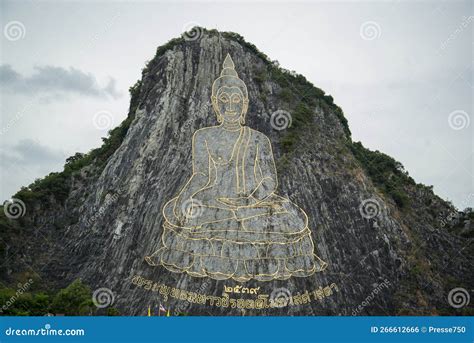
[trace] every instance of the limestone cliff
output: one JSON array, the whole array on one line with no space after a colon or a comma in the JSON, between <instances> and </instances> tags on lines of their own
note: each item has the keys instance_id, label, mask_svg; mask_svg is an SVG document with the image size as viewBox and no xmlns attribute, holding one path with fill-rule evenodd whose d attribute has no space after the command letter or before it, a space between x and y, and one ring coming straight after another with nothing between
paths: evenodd
<instances>
[{"instance_id":1,"label":"limestone cliff","mask_svg":"<svg viewBox=\"0 0 474 343\"><path fill-rule=\"evenodd\" d=\"M26 203L27 213L18 220L2 220L2 280L12 284L21 273L38 274L45 286L58 288L79 277L93 288L107 287L115 294L115 305L123 314L144 315L148 306L160 303L184 313L196 315L240 315L243 309L203 305L168 297L166 301L159 293L132 282L136 276L175 288L220 297L225 287L240 285L234 281L219 281L170 272L163 268L151 268L143 258L157 247L162 233L162 208L191 175L191 136L196 129L217 124L210 104L211 85L220 72L222 62L227 53L231 54L240 77L245 81L249 94L248 126L264 133L270 138L277 163L280 193L306 210L317 254L328 263L327 269L310 277L258 283L253 280L242 285L251 288L260 287L259 293L271 294L275 289L286 289L293 295L335 284L331 295L309 303L278 308L245 309L249 315L462 314L473 307L458 310L448 305L447 294L454 287L474 288L472 249L472 235L462 236L448 231L441 222L454 208L434 194L430 188L415 183L397 162L378 152L371 152L351 140L349 128L341 109L333 103L332 97L310 84L303 76L283 70L238 35L197 28L195 34L176 39L159 49L143 71L142 79L131 89L132 99L127 120L113 132L102 148L69 160L64 173L50 176L51 184L39 182L15 195ZM291 126L278 131L270 124L273 113L291 114Z\"/></svg>"}]
</instances>

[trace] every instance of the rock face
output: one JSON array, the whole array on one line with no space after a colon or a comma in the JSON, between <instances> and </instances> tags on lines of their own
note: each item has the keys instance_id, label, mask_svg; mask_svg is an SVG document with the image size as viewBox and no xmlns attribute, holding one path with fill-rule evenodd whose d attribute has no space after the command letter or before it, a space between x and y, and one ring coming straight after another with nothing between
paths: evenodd
<instances>
[{"instance_id":1,"label":"rock face","mask_svg":"<svg viewBox=\"0 0 474 343\"><path fill-rule=\"evenodd\" d=\"M126 315L145 315L148 307L161 303L175 312L198 315L327 315L463 314L448 303L448 292L455 287L474 288L472 255L468 253L472 239L459 237L442 228L438 217L450 211L452 207L428 191L422 191L418 185L406 185L405 190L411 202L402 210L393 200L378 189L350 148L352 143L342 113L322 91L312 87L300 76L280 70L253 47L236 35L200 30L196 36L177 40L158 50L157 55L146 67L129 116L133 119L121 144L97 174L93 163L71 179L71 190L64 204L48 209L39 207L23 222L25 227L42 227L43 231L32 237L20 258L53 285L63 285L79 277L94 289L108 287L115 296L115 306ZM278 193L300 206L307 214L316 252L328 265L325 271L307 277L259 282L252 280L245 282L199 278L148 265L143 258L159 247L163 224L162 210L165 203L177 194L191 174L191 138L195 130L217 124L210 102L212 83L220 73L226 53L231 54L240 77L247 85L250 100L247 121L248 126L263 133L270 138L278 171ZM291 293L292 302L285 307L251 305L260 294L285 299ZM291 127L278 131L271 125L272 113L291 115ZM248 299L225 307L220 299L225 294L234 299Z\"/></svg>"}]
</instances>

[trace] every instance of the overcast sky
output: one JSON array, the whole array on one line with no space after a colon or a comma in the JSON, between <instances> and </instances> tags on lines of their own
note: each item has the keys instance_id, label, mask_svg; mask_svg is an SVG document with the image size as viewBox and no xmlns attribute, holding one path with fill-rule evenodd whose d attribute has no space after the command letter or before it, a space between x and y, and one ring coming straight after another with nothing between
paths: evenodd
<instances>
[{"instance_id":1,"label":"overcast sky","mask_svg":"<svg viewBox=\"0 0 474 343\"><path fill-rule=\"evenodd\" d=\"M61 171L66 157L98 147L109 129L117 125L125 118L129 103L128 88L139 78L146 61L154 56L156 48L194 25L239 33L286 69L295 70L334 97L336 103L343 108L355 140L372 149L384 152L401 162L417 182L433 185L436 193L461 208L474 205L473 171L473 1L375 2L233 2L161 2L139 1L103 2L93 1L71 2L10 2L2 0L0 9L1 37L0 84L1 106L0 139L0 199L7 199L21 187L52 171Z\"/></svg>"}]
</instances>

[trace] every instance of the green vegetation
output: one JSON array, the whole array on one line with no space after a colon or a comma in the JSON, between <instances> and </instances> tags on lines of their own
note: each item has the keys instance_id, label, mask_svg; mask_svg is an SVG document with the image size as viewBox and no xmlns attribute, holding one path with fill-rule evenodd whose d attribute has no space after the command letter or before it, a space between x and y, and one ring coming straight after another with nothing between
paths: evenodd
<instances>
[{"instance_id":1,"label":"green vegetation","mask_svg":"<svg viewBox=\"0 0 474 343\"><path fill-rule=\"evenodd\" d=\"M304 103L300 102L292 113L292 121L291 126L287 128L285 134L281 140L281 145L284 152L287 153L291 152L296 144L300 138L301 129L311 123L312 112L308 106Z\"/></svg>"},{"instance_id":2,"label":"green vegetation","mask_svg":"<svg viewBox=\"0 0 474 343\"><path fill-rule=\"evenodd\" d=\"M42 291L32 292L22 291L22 288L16 289L0 287L0 303L3 307L0 310L2 315L29 316L42 316L50 313L67 315L71 316L76 315L87 315L100 314L98 308L94 306L92 299L92 293L90 288L78 279L73 282L67 287L56 293L50 291L46 292ZM118 309L109 306L106 312L107 315L119 315Z\"/></svg>"},{"instance_id":3,"label":"green vegetation","mask_svg":"<svg viewBox=\"0 0 474 343\"><path fill-rule=\"evenodd\" d=\"M287 88L283 88L278 95L279 98L283 101L289 103L293 100L294 97L292 92Z\"/></svg>"},{"instance_id":4,"label":"green vegetation","mask_svg":"<svg viewBox=\"0 0 474 343\"><path fill-rule=\"evenodd\" d=\"M92 294L90 288L82 283L80 280L76 280L66 288L59 291L53 299L51 306L54 313L61 313L67 315L84 315L91 314L94 308L94 305L92 301Z\"/></svg>"},{"instance_id":5,"label":"green vegetation","mask_svg":"<svg viewBox=\"0 0 474 343\"><path fill-rule=\"evenodd\" d=\"M267 55L262 52L253 44L246 41L242 36L237 33L231 32L222 32L221 35L222 37L236 41L262 59L265 63L270 64L271 62ZM208 30L202 29L209 33L213 33L214 34L219 35L219 32L216 30Z\"/></svg>"},{"instance_id":6,"label":"green vegetation","mask_svg":"<svg viewBox=\"0 0 474 343\"><path fill-rule=\"evenodd\" d=\"M50 301L50 297L47 293L39 292L34 294L30 293L23 293L17 297L15 289L3 288L0 291L0 302L5 306L4 309L0 309L1 313L4 315L27 316L29 315L34 316L41 316L49 312L48 311ZM11 306L7 305L11 303Z\"/></svg>"},{"instance_id":7,"label":"green vegetation","mask_svg":"<svg viewBox=\"0 0 474 343\"><path fill-rule=\"evenodd\" d=\"M398 162L391 157L378 151L372 151L366 148L359 142L353 142L350 146L350 148L356 158L361 164L377 187L383 192L394 200L398 207L403 208L407 206L409 202L408 196L405 190L405 186L410 185L416 185L415 181L411 178L400 162Z\"/></svg>"},{"instance_id":8,"label":"green vegetation","mask_svg":"<svg viewBox=\"0 0 474 343\"><path fill-rule=\"evenodd\" d=\"M466 221L470 221L472 223L474 220L474 212L468 208L460 212L456 212L456 219L454 220L448 221L446 227L449 232L457 234L465 238L471 239L474 238L474 229L469 224L466 228L465 223ZM470 248L474 251L474 247Z\"/></svg>"},{"instance_id":9,"label":"green vegetation","mask_svg":"<svg viewBox=\"0 0 474 343\"><path fill-rule=\"evenodd\" d=\"M277 82L281 89L280 93L278 95L281 100L288 103L298 104L301 103L308 107L313 108L319 104L321 104L334 113L342 125L347 138L351 139L351 132L347 121L341 108L334 104L334 98L330 95L326 95L324 91L315 86L303 76L279 67L278 62L274 61L271 65L267 66L269 78ZM262 72L260 71L257 75L257 80L263 80L268 79L261 76ZM307 123L311 123L311 117L308 117Z\"/></svg>"},{"instance_id":10,"label":"green vegetation","mask_svg":"<svg viewBox=\"0 0 474 343\"><path fill-rule=\"evenodd\" d=\"M261 87L263 84L267 79L267 74L265 69L259 69L255 71L254 70L255 75L253 80Z\"/></svg>"}]
</instances>

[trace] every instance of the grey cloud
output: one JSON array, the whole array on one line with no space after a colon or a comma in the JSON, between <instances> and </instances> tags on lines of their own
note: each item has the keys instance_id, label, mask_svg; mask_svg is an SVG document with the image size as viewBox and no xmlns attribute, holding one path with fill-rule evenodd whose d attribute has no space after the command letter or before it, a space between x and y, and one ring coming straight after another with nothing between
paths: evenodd
<instances>
[{"instance_id":1,"label":"grey cloud","mask_svg":"<svg viewBox=\"0 0 474 343\"><path fill-rule=\"evenodd\" d=\"M33 166L40 167L47 165L56 164L65 160L65 154L61 151L42 145L37 141L30 139L24 139L11 146L3 146L0 152L0 157L5 167Z\"/></svg>"},{"instance_id":2,"label":"grey cloud","mask_svg":"<svg viewBox=\"0 0 474 343\"><path fill-rule=\"evenodd\" d=\"M111 77L108 84L101 87L92 73L86 73L78 69L71 67L67 69L61 67L49 66L38 66L34 68L34 73L29 76L25 76L14 70L10 64L0 65L0 87L5 91L30 95L33 94L42 94L60 96L66 94L77 94L85 96L98 97L103 98L108 97L117 98L121 96L120 92L116 88L116 81Z\"/></svg>"},{"instance_id":3,"label":"grey cloud","mask_svg":"<svg viewBox=\"0 0 474 343\"><path fill-rule=\"evenodd\" d=\"M61 150L43 145L36 140L28 139L23 139L14 144L8 145L3 143L0 147L0 168L2 196L8 198L17 192L21 186L27 186L39 177L43 177L53 171L62 171L67 155Z\"/></svg>"}]
</instances>

